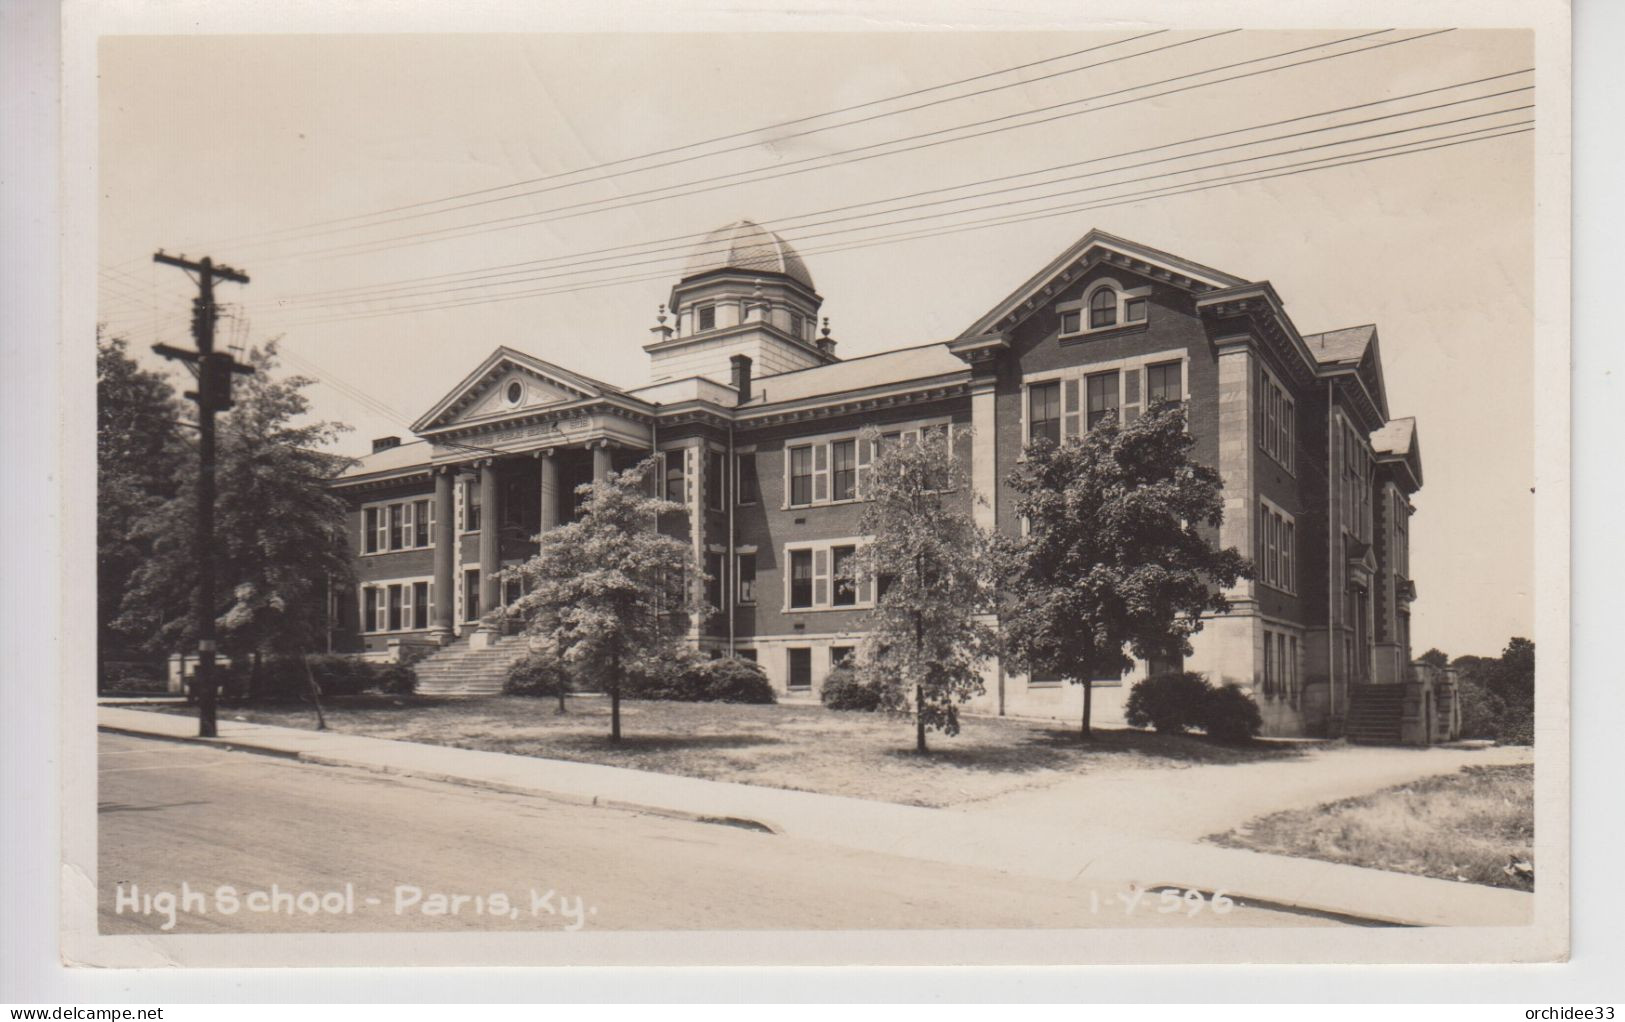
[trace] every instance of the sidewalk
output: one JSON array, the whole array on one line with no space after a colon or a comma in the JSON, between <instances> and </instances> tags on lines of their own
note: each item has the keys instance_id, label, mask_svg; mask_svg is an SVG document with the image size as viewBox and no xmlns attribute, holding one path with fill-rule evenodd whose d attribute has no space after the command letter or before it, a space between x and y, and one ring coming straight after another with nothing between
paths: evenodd
<instances>
[{"instance_id":1,"label":"sidewalk","mask_svg":"<svg viewBox=\"0 0 1625 1022\"><path fill-rule=\"evenodd\" d=\"M1407 925L1503 926L1528 924L1533 918L1533 895L1361 868L1167 840L1126 838L1081 822L1042 823L1030 815L924 808L594 765L229 721L219 722L219 739L197 739L194 718L101 705L97 718L100 729L143 736L192 741L295 758L302 761L474 786L499 791L692 819L754 826L780 834L849 848L1060 881L1086 883L1111 900L1119 892L1174 887L1224 893L1232 898L1371 921Z\"/></svg>"}]
</instances>

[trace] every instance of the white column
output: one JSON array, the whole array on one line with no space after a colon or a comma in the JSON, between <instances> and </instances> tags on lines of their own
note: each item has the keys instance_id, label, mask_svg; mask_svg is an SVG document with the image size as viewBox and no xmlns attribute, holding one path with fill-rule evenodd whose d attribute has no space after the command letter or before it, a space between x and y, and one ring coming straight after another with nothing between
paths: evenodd
<instances>
[{"instance_id":1,"label":"white column","mask_svg":"<svg viewBox=\"0 0 1625 1022\"><path fill-rule=\"evenodd\" d=\"M971 391L972 428L971 475L974 521L980 527L992 530L997 524L997 440L995 426L995 397L994 378L973 380Z\"/></svg>"}]
</instances>

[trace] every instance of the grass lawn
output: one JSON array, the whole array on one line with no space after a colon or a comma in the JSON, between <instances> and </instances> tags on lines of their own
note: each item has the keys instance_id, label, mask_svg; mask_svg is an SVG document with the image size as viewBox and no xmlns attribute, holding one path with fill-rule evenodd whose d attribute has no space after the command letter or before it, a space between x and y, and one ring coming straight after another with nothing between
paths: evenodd
<instances>
[{"instance_id":1,"label":"grass lawn","mask_svg":"<svg viewBox=\"0 0 1625 1022\"><path fill-rule=\"evenodd\" d=\"M1506 872L1510 862L1533 864L1533 765L1467 766L1458 773L1427 778L1372 794L1310 809L1275 813L1208 840L1228 846L1529 891L1533 890L1533 870Z\"/></svg>"},{"instance_id":2,"label":"grass lawn","mask_svg":"<svg viewBox=\"0 0 1625 1022\"><path fill-rule=\"evenodd\" d=\"M1097 730L1092 743L1080 743L1074 724L1001 718L966 718L957 737L930 734L931 756L914 755L912 720L879 714L830 711L818 705L754 705L629 701L622 705L623 743L609 743L609 700L599 697L570 698L568 714L558 715L552 700L509 696L464 699L363 695L324 702L330 729L346 733L574 761L934 807L980 801L1017 789L1042 786L1088 771L1159 768L1291 758L1301 754L1293 745L1261 742L1240 747L1217 744L1201 738L1125 730ZM314 712L307 706L220 707L222 719L304 728L314 727ZM176 706L170 712L194 713L192 708Z\"/></svg>"}]
</instances>

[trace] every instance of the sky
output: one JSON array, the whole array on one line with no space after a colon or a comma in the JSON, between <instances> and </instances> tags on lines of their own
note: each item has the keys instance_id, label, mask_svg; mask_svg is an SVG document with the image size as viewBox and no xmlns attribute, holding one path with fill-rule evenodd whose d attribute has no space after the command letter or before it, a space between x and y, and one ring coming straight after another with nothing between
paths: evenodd
<instances>
[{"instance_id":1,"label":"sky","mask_svg":"<svg viewBox=\"0 0 1625 1022\"><path fill-rule=\"evenodd\" d=\"M154 250L212 257L249 273L249 285L222 285L221 344L249 344L280 336L286 368L315 378L313 414L352 425L340 451L364 454L372 437L400 434L496 346L505 344L621 386L645 382L649 332L697 234L744 217L780 230L805 256L843 357L951 338L1092 226L1255 280L1271 280L1302 332L1377 323L1392 415L1417 417L1425 475L1412 528L1415 651L1490 654L1533 629L1533 135L1524 133L1288 176L1288 165L1504 126L1530 118L1532 74L1459 85L1533 66L1529 33L1461 30L1213 85L1216 79L1423 34L1406 29L1259 62L1257 58L1346 39L1362 31L1205 31L1130 32L131 36L100 41L99 208L100 320L143 352L153 340L186 345L192 281L151 261ZM1464 99L1472 101L1356 126L1347 122ZM978 219L1024 215L1025 221L963 230ZM945 143L894 154L904 136ZM1252 182L1217 179L1275 169L1285 175ZM1188 194L1139 196L1135 193L1207 185Z\"/></svg>"}]
</instances>

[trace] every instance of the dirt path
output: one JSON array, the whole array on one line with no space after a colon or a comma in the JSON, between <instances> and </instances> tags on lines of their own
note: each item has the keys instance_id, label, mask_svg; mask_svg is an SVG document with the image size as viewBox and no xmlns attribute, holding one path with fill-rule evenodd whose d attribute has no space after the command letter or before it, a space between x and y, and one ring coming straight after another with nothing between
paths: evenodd
<instances>
[{"instance_id":1,"label":"dirt path","mask_svg":"<svg viewBox=\"0 0 1625 1022\"><path fill-rule=\"evenodd\" d=\"M1317 748L1298 760L1151 770L1101 772L1062 781L1046 787L1013 792L967 806L964 812L1064 824L1141 837L1193 841L1275 811L1304 808L1365 794L1427 776L1452 773L1466 765L1496 765L1534 762L1532 748L1501 747L1479 750L1394 748L1340 745Z\"/></svg>"}]
</instances>

